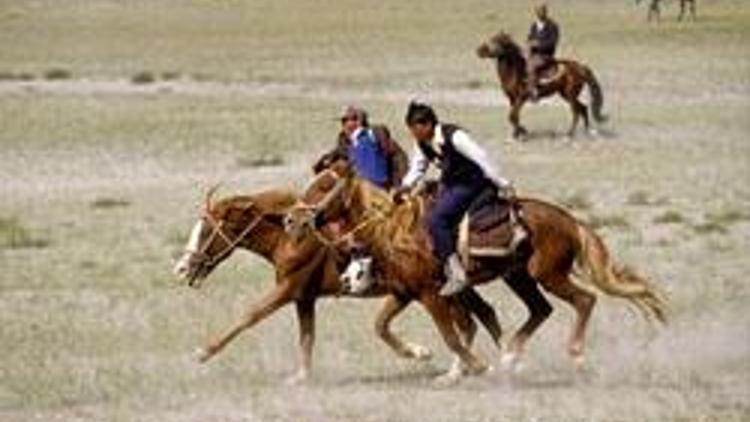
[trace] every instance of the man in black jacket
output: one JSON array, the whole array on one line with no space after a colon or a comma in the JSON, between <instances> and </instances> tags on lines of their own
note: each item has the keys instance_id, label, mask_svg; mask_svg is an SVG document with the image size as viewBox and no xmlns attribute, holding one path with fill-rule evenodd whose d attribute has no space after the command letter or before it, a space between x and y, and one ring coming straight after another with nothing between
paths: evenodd
<instances>
[{"instance_id":1,"label":"man in black jacket","mask_svg":"<svg viewBox=\"0 0 750 422\"><path fill-rule=\"evenodd\" d=\"M547 7L543 2L534 8L536 19L532 24L529 31L528 38L529 55L527 65L528 79L527 79L530 98L534 101L538 100L539 96L537 83L540 72L549 66L554 63L554 57L560 34L558 24L548 17L548 12Z\"/></svg>"}]
</instances>

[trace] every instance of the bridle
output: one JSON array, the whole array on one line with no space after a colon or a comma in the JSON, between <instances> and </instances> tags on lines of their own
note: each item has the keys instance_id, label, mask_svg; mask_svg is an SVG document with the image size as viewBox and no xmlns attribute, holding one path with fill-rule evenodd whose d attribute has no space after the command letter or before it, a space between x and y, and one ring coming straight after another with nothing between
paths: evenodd
<instances>
[{"instance_id":1,"label":"bridle","mask_svg":"<svg viewBox=\"0 0 750 422\"><path fill-rule=\"evenodd\" d=\"M261 221L265 215L261 213L248 224L239 235L232 240L223 228L225 221L217 219L206 209L200 219L211 227L212 231L207 240L202 245L193 255L200 259L200 265L211 267L220 261L232 252L250 233ZM221 238L227 245L217 254L212 256L205 252L217 237Z\"/></svg>"},{"instance_id":2,"label":"bridle","mask_svg":"<svg viewBox=\"0 0 750 422\"><path fill-rule=\"evenodd\" d=\"M332 240L328 238L321 232L319 227L323 225L320 216L340 194L346 185L347 179L343 177L331 169L327 169L308 184L306 190L309 190L312 185L324 175L327 174L333 177L335 181L333 188L316 204L308 204L301 198L293 209L307 213L303 221L303 227L307 227L322 245L335 247L354 239L354 235L374 222L384 219L386 217L380 210L372 210L376 215L366 218L352 229L347 232L336 239ZM353 197L353 191L348 196L344 201L343 208L350 208Z\"/></svg>"}]
</instances>

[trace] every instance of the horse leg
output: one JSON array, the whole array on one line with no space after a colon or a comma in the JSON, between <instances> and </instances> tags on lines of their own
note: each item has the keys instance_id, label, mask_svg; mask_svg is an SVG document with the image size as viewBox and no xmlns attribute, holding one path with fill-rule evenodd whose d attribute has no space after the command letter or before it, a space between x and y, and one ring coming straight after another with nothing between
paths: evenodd
<instances>
[{"instance_id":1,"label":"horse leg","mask_svg":"<svg viewBox=\"0 0 750 422\"><path fill-rule=\"evenodd\" d=\"M420 297L420 301L425 307L431 316L446 344L460 360L467 372L471 374L478 374L483 372L489 367L474 355L470 350L466 348L456 331L454 325L454 320L449 299L438 295L434 292L424 294ZM450 384L455 383L463 374L462 370L455 371L453 366L450 371L437 379L436 382L441 385Z\"/></svg>"},{"instance_id":2,"label":"horse leg","mask_svg":"<svg viewBox=\"0 0 750 422\"><path fill-rule=\"evenodd\" d=\"M576 311L576 319L569 343L568 351L576 367L582 368L584 363L584 349L586 328L596 301L596 296L590 292L575 285L570 279L568 275L561 273L554 274L556 275L540 277L540 281L544 289L570 304Z\"/></svg>"},{"instance_id":3,"label":"horse leg","mask_svg":"<svg viewBox=\"0 0 750 422\"><path fill-rule=\"evenodd\" d=\"M287 379L287 383L292 384L303 382L308 379L311 372L312 362L312 356L315 337L315 299L296 300L296 311L299 327L300 366L297 372Z\"/></svg>"},{"instance_id":4,"label":"horse leg","mask_svg":"<svg viewBox=\"0 0 750 422\"><path fill-rule=\"evenodd\" d=\"M471 312L460 301L453 306L452 307L453 311L455 328L457 329L465 347L470 350L471 350L477 331L477 325L472 316ZM449 373L455 373L457 372L463 374L468 369L463 366L462 361L457 357L455 357Z\"/></svg>"},{"instance_id":5,"label":"horse leg","mask_svg":"<svg viewBox=\"0 0 750 422\"><path fill-rule=\"evenodd\" d=\"M520 99L516 99L511 102L511 109L509 113L509 120L513 128L512 137L515 140L522 140L529 133L520 123L520 114L524 101Z\"/></svg>"},{"instance_id":6,"label":"horse leg","mask_svg":"<svg viewBox=\"0 0 750 422\"><path fill-rule=\"evenodd\" d=\"M390 324L394 318L402 312L410 303L410 299L406 299L400 298L394 295L389 295L386 298L378 314L374 325L376 334L399 356L407 359L428 360L432 357L431 351L427 348L421 345L412 343L405 343L391 332L390 328Z\"/></svg>"},{"instance_id":7,"label":"horse leg","mask_svg":"<svg viewBox=\"0 0 750 422\"><path fill-rule=\"evenodd\" d=\"M684 17L686 11L686 7L688 7L689 0L680 0L680 11L678 17L678 21L682 21Z\"/></svg>"},{"instance_id":8,"label":"horse leg","mask_svg":"<svg viewBox=\"0 0 750 422\"><path fill-rule=\"evenodd\" d=\"M506 282L514 292L524 303L529 311L529 315L527 319L520 329L514 334L509 344L507 352L503 355L502 362L503 366L509 369L516 369L521 356L525 348L525 344L535 331L549 316L553 310L552 306L542 294L537 285L537 281L525 270L515 272L506 278Z\"/></svg>"},{"instance_id":9,"label":"horse leg","mask_svg":"<svg viewBox=\"0 0 750 422\"><path fill-rule=\"evenodd\" d=\"M573 96L566 98L570 106L573 117L570 128L567 133L567 137L571 139L575 136L576 131L579 119L583 117L585 129L588 131L589 129L589 125L588 110L586 106Z\"/></svg>"},{"instance_id":10,"label":"horse leg","mask_svg":"<svg viewBox=\"0 0 750 422\"><path fill-rule=\"evenodd\" d=\"M196 354L197 359L202 363L206 362L224 348L232 340L243 331L251 327L273 313L281 307L290 302L291 298L290 290L287 283L280 283L268 294L258 302L254 304L244 316L221 336L211 342L205 347L197 350Z\"/></svg>"},{"instance_id":11,"label":"horse leg","mask_svg":"<svg viewBox=\"0 0 750 422\"><path fill-rule=\"evenodd\" d=\"M659 4L660 0L651 0L650 5L649 3L648 19L646 20L651 21L653 16L656 18L657 22L660 20L660 6Z\"/></svg>"},{"instance_id":12,"label":"horse leg","mask_svg":"<svg viewBox=\"0 0 750 422\"><path fill-rule=\"evenodd\" d=\"M496 346L500 349L501 345L500 341L502 334L502 329L498 320L497 315L493 307L488 303L484 299L475 289L471 288L465 289L456 296L463 306L475 316L476 316L491 336Z\"/></svg>"}]
</instances>

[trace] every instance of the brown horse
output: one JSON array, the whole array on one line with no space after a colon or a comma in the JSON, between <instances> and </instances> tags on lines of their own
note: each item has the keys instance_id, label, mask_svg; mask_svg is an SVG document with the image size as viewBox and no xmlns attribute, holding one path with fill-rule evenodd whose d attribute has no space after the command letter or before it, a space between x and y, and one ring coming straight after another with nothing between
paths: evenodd
<instances>
[{"instance_id":1,"label":"brown horse","mask_svg":"<svg viewBox=\"0 0 750 422\"><path fill-rule=\"evenodd\" d=\"M199 361L205 362L220 351L237 335L264 319L286 304L295 302L299 327L300 364L298 372L289 381L301 381L308 377L311 367L315 328L315 304L318 297L338 295L342 290L339 278L343 257L333 245L324 245L313 235L294 240L284 231L283 216L297 200L297 195L281 190L271 190L248 196L231 196L215 202L211 200L213 189L207 196L202 216L193 228L184 254L175 266L174 272L194 287L199 287L208 275L237 248L245 249L261 256L274 266L276 277L274 288L250 308L232 327L197 351ZM432 353L425 347L400 340L390 330L390 322L408 306L410 298L397 294L388 294L376 319L375 330L378 336L402 358L428 359ZM473 290L469 290L461 297L462 305L455 317L465 337L472 337L476 328L468 312L478 317L498 345L501 332L494 309ZM376 288L366 297L378 297L387 293Z\"/></svg>"},{"instance_id":2,"label":"brown horse","mask_svg":"<svg viewBox=\"0 0 750 422\"><path fill-rule=\"evenodd\" d=\"M626 299L640 310L647 319L654 317L661 321L666 320L666 299L651 283L626 268L615 266L603 241L587 226L559 207L536 199L522 198L516 200L526 221L530 239L516 254L500 258L486 257L472 259L468 266L470 280L474 285L491 281L501 276L526 305L530 313L528 319L513 337L503 361L511 366L517 362L528 339L552 311L552 307L538 288L538 283L547 291L572 305L577 314L568 350L575 363L581 365L583 361L585 330L596 300L596 295L572 281L573 276L610 295ZM320 174L311 182L300 203L291 210L286 221L289 230L301 233L313 227L314 222L343 218L354 227L348 234L369 247L384 276L389 289L419 300L431 314L448 346L470 367L477 361L458 339L446 315L449 304L437 293L441 282L440 266L433 257L424 219L428 207L422 197L412 198L400 205L394 205L388 196L355 176L345 163L338 163Z\"/></svg>"},{"instance_id":3,"label":"brown horse","mask_svg":"<svg viewBox=\"0 0 750 422\"><path fill-rule=\"evenodd\" d=\"M690 14L691 19L695 21L696 15L696 0L679 0L680 11L677 20L681 22L684 17L686 10L688 10ZM662 0L650 0L648 8L647 20L650 21L655 18L656 22L660 21L661 15L661 4ZM640 3L640 0L636 0L636 4Z\"/></svg>"},{"instance_id":4,"label":"brown horse","mask_svg":"<svg viewBox=\"0 0 750 422\"><path fill-rule=\"evenodd\" d=\"M594 119L600 123L606 121L606 116L602 113L603 97L601 88L592 70L583 64L570 60L558 60L548 73L553 75L545 75L540 79L539 94L540 98L558 94L569 104L573 117L567 136L574 137L579 119L583 119L585 128L592 133L596 131L590 129L588 107L578 99L584 85L588 85L591 96L591 109ZM480 58L495 59L497 67L497 72L503 89L510 102L509 120L513 128L512 134L513 138L518 139L523 137L529 133L520 122L520 113L523 106L529 97L527 85L527 72L526 59L520 46L506 33L500 32L478 47L477 53Z\"/></svg>"}]
</instances>

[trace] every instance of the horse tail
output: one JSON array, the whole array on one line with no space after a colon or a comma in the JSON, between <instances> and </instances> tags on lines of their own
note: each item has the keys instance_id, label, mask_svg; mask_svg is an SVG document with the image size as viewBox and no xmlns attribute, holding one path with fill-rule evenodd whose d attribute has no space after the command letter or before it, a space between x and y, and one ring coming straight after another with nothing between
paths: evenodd
<instances>
[{"instance_id":1,"label":"horse tail","mask_svg":"<svg viewBox=\"0 0 750 422\"><path fill-rule=\"evenodd\" d=\"M623 298L636 306L647 320L654 317L662 323L666 323L668 311L668 302L665 294L659 291L652 283L629 268L622 266L616 266L610 257L607 249L601 238L591 229L583 224L579 224L579 238L581 245L577 258L578 268L583 272L584 278L607 295Z\"/></svg>"},{"instance_id":2,"label":"horse tail","mask_svg":"<svg viewBox=\"0 0 750 422\"><path fill-rule=\"evenodd\" d=\"M582 66L586 83L589 89L591 97L591 104L592 114L595 120L599 123L607 122L608 117L602 111L604 99L601 87L593 71L588 66Z\"/></svg>"}]
</instances>

